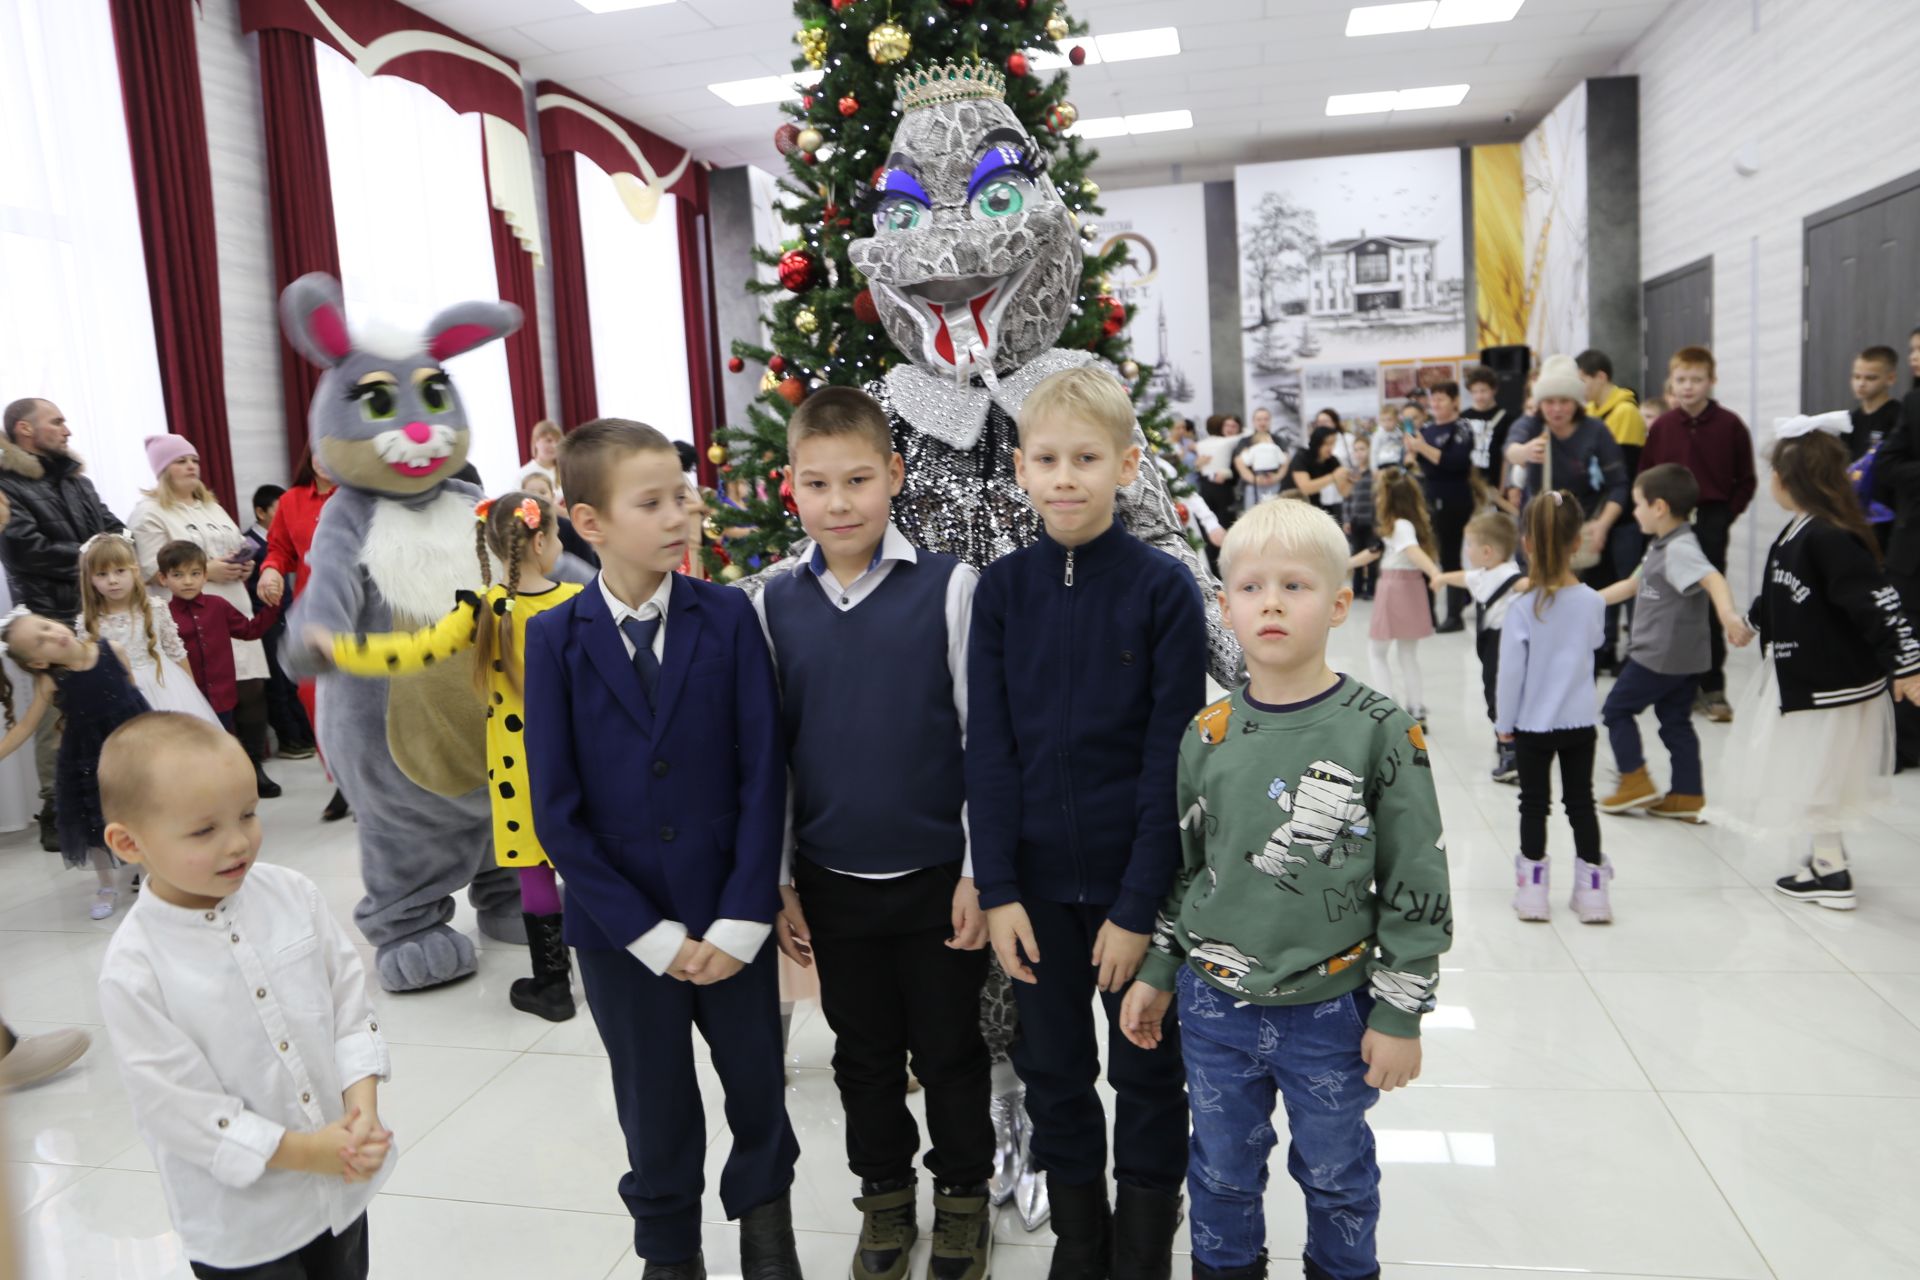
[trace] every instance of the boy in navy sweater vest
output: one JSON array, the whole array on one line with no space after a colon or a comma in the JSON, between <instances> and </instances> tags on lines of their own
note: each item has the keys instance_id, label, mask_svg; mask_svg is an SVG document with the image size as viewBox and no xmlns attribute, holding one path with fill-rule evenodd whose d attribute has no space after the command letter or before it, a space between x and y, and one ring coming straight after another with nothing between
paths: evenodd
<instances>
[{"instance_id":1,"label":"boy in navy sweater vest","mask_svg":"<svg viewBox=\"0 0 1920 1280\"><path fill-rule=\"evenodd\" d=\"M1056 1241L1051 1280L1165 1280L1188 1150L1184 1075L1177 1054L1143 1052L1120 1034L1119 1005L1146 952L1157 909L1173 882L1180 856L1174 800L1178 749L1185 726L1204 702L1207 647L1203 606L1191 574L1175 560L1131 537L1114 519L1115 491L1133 480L1141 458L1130 399L1110 372L1089 366L1052 375L1030 393L1019 420L1018 478L1046 525L1041 539L987 567L976 594L968 662L966 774L977 884L996 952L1014 982L1021 1029L1013 1060L1027 1091L1034 1162L1047 1172ZM1119 1211L1117 1225L1106 1192L1107 1145L1091 999L1097 987L1108 1018L1107 1075L1118 1096L1113 1149Z\"/></svg>"},{"instance_id":2,"label":"boy in navy sweater vest","mask_svg":"<svg viewBox=\"0 0 1920 1280\"><path fill-rule=\"evenodd\" d=\"M698 1028L721 1084L732 1145L719 1183L722 1207L739 1224L739 1274L754 1280L800 1280L788 1197L799 1148L785 1110L776 954L764 946L779 906L778 873L786 780L775 675L754 610L743 594L674 572L687 551L692 495L671 442L650 426L602 418L579 426L561 447L560 468L574 526L599 554L602 572L583 591L536 617L527 629L524 718L505 716L508 733L524 732L536 835L570 888L563 937L575 949L588 1001L607 1051L631 1170L619 1180L648 1280L705 1280L701 1212L707 1137L691 1035Z\"/></svg>"},{"instance_id":3,"label":"boy in navy sweater vest","mask_svg":"<svg viewBox=\"0 0 1920 1280\"><path fill-rule=\"evenodd\" d=\"M852 1280L902 1280L917 1232L915 1162L921 1140L906 1102L908 1054L925 1089L935 1216L929 1280L984 1280L991 1232L987 1183L994 1157L989 1058L977 1016L986 969L986 931L970 866L963 789L966 639L977 573L952 557L915 549L889 520L890 499L902 488L903 466L882 407L858 390L831 386L810 396L790 417L788 447L796 505L814 549L782 565L755 601L776 660L791 781L791 822L776 939L791 960L820 968L822 1009L835 1036L834 1073L846 1115L847 1161L861 1181L862 1232L851 1269Z\"/></svg>"}]
</instances>

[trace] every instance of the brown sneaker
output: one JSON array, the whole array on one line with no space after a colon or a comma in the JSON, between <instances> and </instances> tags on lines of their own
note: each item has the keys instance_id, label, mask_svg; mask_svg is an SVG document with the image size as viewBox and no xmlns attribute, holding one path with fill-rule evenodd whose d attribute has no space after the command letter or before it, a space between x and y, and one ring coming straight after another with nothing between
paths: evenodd
<instances>
[{"instance_id":1,"label":"brown sneaker","mask_svg":"<svg viewBox=\"0 0 1920 1280\"><path fill-rule=\"evenodd\" d=\"M1601 811L1611 814L1625 813L1652 805L1661 797L1644 766L1621 776L1616 790L1599 802Z\"/></svg>"},{"instance_id":2,"label":"brown sneaker","mask_svg":"<svg viewBox=\"0 0 1920 1280\"><path fill-rule=\"evenodd\" d=\"M1705 712L1708 719L1715 723L1730 723L1734 717L1733 709L1723 692L1711 692L1705 695Z\"/></svg>"},{"instance_id":3,"label":"brown sneaker","mask_svg":"<svg viewBox=\"0 0 1920 1280\"><path fill-rule=\"evenodd\" d=\"M1686 795L1670 793L1645 810L1649 815L1698 824L1705 823L1704 812L1705 800L1703 795Z\"/></svg>"}]
</instances>

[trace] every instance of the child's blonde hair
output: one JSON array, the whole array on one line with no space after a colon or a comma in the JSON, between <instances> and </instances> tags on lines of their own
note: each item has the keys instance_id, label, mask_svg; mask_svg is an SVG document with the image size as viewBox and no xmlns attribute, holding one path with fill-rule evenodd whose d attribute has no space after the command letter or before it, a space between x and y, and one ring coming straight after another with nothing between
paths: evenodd
<instances>
[{"instance_id":1,"label":"child's blonde hair","mask_svg":"<svg viewBox=\"0 0 1920 1280\"><path fill-rule=\"evenodd\" d=\"M1242 515L1232 526L1220 551L1220 569L1223 582L1230 578L1235 562L1244 555L1269 549L1303 558L1324 572L1327 586L1337 588L1346 584L1350 555L1347 540L1338 523L1317 504L1280 498L1265 500Z\"/></svg>"},{"instance_id":2,"label":"child's blonde hair","mask_svg":"<svg viewBox=\"0 0 1920 1280\"><path fill-rule=\"evenodd\" d=\"M128 609L142 624L148 653L154 664L156 679L164 683L165 669L159 650L159 631L144 584L134 544L122 534L105 533L93 536L82 547L79 570L82 605L81 628L90 640L100 641L100 619L111 611L109 603L93 584L92 577L96 573L116 568L133 569L135 581L127 603Z\"/></svg>"},{"instance_id":3,"label":"child's blonde hair","mask_svg":"<svg viewBox=\"0 0 1920 1280\"><path fill-rule=\"evenodd\" d=\"M1397 520L1405 519L1413 525L1419 547L1430 557L1438 560L1438 552L1421 486L1412 473L1399 466L1389 465L1380 469L1377 475L1375 501L1376 527L1389 533Z\"/></svg>"},{"instance_id":4,"label":"child's blonde hair","mask_svg":"<svg viewBox=\"0 0 1920 1280\"><path fill-rule=\"evenodd\" d=\"M501 582L506 589L505 608L496 614L482 605L476 624L474 674L476 687L484 694L489 687L490 675L497 667L516 694L522 689L522 661L513 651L513 608L518 592L521 567L535 536L542 533L558 537L558 523L551 503L526 491L513 491L476 508L476 554L484 581L492 581L494 560L501 566Z\"/></svg>"},{"instance_id":5,"label":"child's blonde hair","mask_svg":"<svg viewBox=\"0 0 1920 1280\"><path fill-rule=\"evenodd\" d=\"M1464 532L1464 537L1489 547L1498 553L1503 560L1512 558L1518 546L1518 531L1514 519L1501 511L1482 511L1469 521Z\"/></svg>"},{"instance_id":6,"label":"child's blonde hair","mask_svg":"<svg viewBox=\"0 0 1920 1280\"><path fill-rule=\"evenodd\" d=\"M1030 426L1048 418L1061 416L1094 424L1107 432L1118 450L1123 451L1132 445L1136 421L1133 404L1126 390L1114 375L1098 366L1088 365L1061 371L1042 380L1026 398L1018 417L1018 428L1023 444Z\"/></svg>"}]
</instances>

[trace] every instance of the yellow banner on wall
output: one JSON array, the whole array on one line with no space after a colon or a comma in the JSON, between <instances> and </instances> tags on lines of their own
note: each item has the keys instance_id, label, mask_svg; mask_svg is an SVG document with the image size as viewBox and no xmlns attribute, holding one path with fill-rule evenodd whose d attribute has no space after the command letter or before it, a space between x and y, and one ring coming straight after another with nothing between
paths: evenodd
<instances>
[{"instance_id":1,"label":"yellow banner on wall","mask_svg":"<svg viewBox=\"0 0 1920 1280\"><path fill-rule=\"evenodd\" d=\"M1483 347L1526 343L1531 301L1526 279L1524 233L1525 193L1521 148L1518 143L1473 147L1471 157L1478 344Z\"/></svg>"}]
</instances>

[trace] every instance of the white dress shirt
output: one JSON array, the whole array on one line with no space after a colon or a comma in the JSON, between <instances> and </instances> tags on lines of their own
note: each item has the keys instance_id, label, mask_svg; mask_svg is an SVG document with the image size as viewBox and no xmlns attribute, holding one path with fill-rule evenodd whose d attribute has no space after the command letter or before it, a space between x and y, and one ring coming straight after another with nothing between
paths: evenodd
<instances>
[{"instance_id":1,"label":"white dress shirt","mask_svg":"<svg viewBox=\"0 0 1920 1280\"><path fill-rule=\"evenodd\" d=\"M869 567L850 584L841 584L827 565L823 552L816 543L811 554L781 562L792 573L810 572L828 601L843 613L851 611L876 591L898 563L917 563L917 549L891 521ZM950 576L943 606L947 631L947 657L963 747L967 723L967 648L972 604L979 577L977 571L962 562ZM789 786L780 883L791 883L792 860L797 844L794 832L793 786ZM777 655L766 615L765 590L753 596L753 604L777 666ZM961 874L970 878L973 872L967 811L963 803L961 825L967 842ZM836 872L867 879L893 879L910 873L870 873Z\"/></svg>"},{"instance_id":2,"label":"white dress shirt","mask_svg":"<svg viewBox=\"0 0 1920 1280\"><path fill-rule=\"evenodd\" d=\"M620 624L629 617L640 620L661 619L652 641L654 658L664 666L665 646L674 574L667 573L652 596L635 609L619 599L607 585L603 574L595 579L630 661L636 648ZM630 953L656 975L665 975L690 934L683 922L664 919L627 946ZM714 921L703 939L743 963L751 963L771 932L770 924L722 918Z\"/></svg>"},{"instance_id":3,"label":"white dress shirt","mask_svg":"<svg viewBox=\"0 0 1920 1280\"><path fill-rule=\"evenodd\" d=\"M286 868L256 862L242 887L216 908L196 910L167 903L150 891L139 896L104 954L98 989L103 1015L142 1137L152 1152L174 1225L191 1260L222 1268L251 1267L283 1257L329 1231L342 1232L360 1217L398 1159L397 1145L374 1180L358 1183L266 1166L287 1131L316 1132L344 1116L343 1090L370 1076L386 1081L391 1070L359 954L310 879Z\"/></svg>"}]
</instances>

